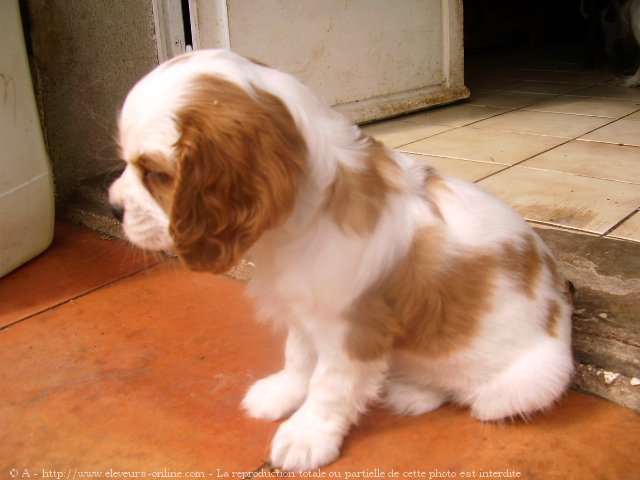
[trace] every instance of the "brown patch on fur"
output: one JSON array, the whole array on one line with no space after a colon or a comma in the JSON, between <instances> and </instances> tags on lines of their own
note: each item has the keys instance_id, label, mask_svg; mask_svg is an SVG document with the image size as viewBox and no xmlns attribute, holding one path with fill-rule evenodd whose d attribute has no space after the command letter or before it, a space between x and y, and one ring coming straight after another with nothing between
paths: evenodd
<instances>
[{"instance_id":1,"label":"brown patch on fur","mask_svg":"<svg viewBox=\"0 0 640 480\"><path fill-rule=\"evenodd\" d=\"M504 249L504 252L500 259L503 267L509 275L513 276L519 287L529 298L534 298L536 289L536 285L543 270L543 259L538 250L535 239L534 234L526 234L522 245L507 244Z\"/></svg>"},{"instance_id":2,"label":"brown patch on fur","mask_svg":"<svg viewBox=\"0 0 640 480\"><path fill-rule=\"evenodd\" d=\"M171 211L174 196L175 172L168 170L170 165L164 156L159 153L146 153L136 158L132 162L139 170L143 184L163 210L168 213Z\"/></svg>"},{"instance_id":3,"label":"brown patch on fur","mask_svg":"<svg viewBox=\"0 0 640 480\"><path fill-rule=\"evenodd\" d=\"M369 139L369 144L365 166L361 171L339 166L335 181L329 188L325 202L325 208L341 229L350 230L360 235L370 234L376 227L385 206L388 194L398 190L397 183L401 174L401 169L388 154L384 146L373 139Z\"/></svg>"},{"instance_id":4,"label":"brown patch on fur","mask_svg":"<svg viewBox=\"0 0 640 480\"><path fill-rule=\"evenodd\" d=\"M292 211L298 192L299 178L306 172L306 145L285 105L276 97L257 88L253 96L231 82L209 75L202 75L193 79L185 106L175 113L181 138L176 143L178 169L175 190L170 217L170 232L178 255L192 269L222 272L234 265L265 231L281 225Z\"/></svg>"},{"instance_id":5,"label":"brown patch on fur","mask_svg":"<svg viewBox=\"0 0 640 480\"><path fill-rule=\"evenodd\" d=\"M559 321L559 316L561 312L560 304L555 300L550 302L547 308L546 330L549 335L557 339L558 334L557 330Z\"/></svg>"},{"instance_id":6,"label":"brown patch on fur","mask_svg":"<svg viewBox=\"0 0 640 480\"><path fill-rule=\"evenodd\" d=\"M384 296L384 287L379 285L364 293L351 307L346 316L350 323L350 330L346 340L346 349L350 356L362 361L368 361L377 359L391 350L396 338L403 334L403 326L393 307Z\"/></svg>"},{"instance_id":7,"label":"brown patch on fur","mask_svg":"<svg viewBox=\"0 0 640 480\"><path fill-rule=\"evenodd\" d=\"M378 358L393 347L408 350L431 357L442 357L468 345L476 335L482 316L490 310L493 281L498 269L496 256L490 253L444 257L442 236L436 228L426 228L419 232L406 256L393 270L364 293L346 314L352 325L345 346L352 357L362 360L370 360Z\"/></svg>"},{"instance_id":8,"label":"brown patch on fur","mask_svg":"<svg viewBox=\"0 0 640 480\"><path fill-rule=\"evenodd\" d=\"M556 261L549 252L545 252L542 257L543 262L550 275L554 288L561 294L569 308L573 308L573 301L575 293L575 288L572 282L566 280L558 268ZM561 310L561 305L559 300L551 300L547 308L546 331L551 337L558 338L558 325L560 320Z\"/></svg>"},{"instance_id":9,"label":"brown patch on fur","mask_svg":"<svg viewBox=\"0 0 640 480\"><path fill-rule=\"evenodd\" d=\"M551 276L553 284L555 288L561 289L563 284L564 280L558 269L555 261L549 252L545 252L543 256L543 261Z\"/></svg>"}]
</instances>

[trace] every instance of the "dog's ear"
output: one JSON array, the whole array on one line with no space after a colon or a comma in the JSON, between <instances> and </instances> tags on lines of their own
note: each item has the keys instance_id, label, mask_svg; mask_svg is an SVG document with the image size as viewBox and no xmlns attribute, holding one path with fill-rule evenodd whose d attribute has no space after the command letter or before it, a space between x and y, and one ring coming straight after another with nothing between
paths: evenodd
<instances>
[{"instance_id":1,"label":"dog's ear","mask_svg":"<svg viewBox=\"0 0 640 480\"><path fill-rule=\"evenodd\" d=\"M176 144L177 178L170 216L170 232L177 255L192 269L221 273L231 268L265 231L283 223L291 212L298 194L299 177L306 171L306 145L285 105L275 96L257 89L252 95L230 82L209 76L203 76L196 79L184 107L178 111L176 120L180 136Z\"/></svg>"}]
</instances>

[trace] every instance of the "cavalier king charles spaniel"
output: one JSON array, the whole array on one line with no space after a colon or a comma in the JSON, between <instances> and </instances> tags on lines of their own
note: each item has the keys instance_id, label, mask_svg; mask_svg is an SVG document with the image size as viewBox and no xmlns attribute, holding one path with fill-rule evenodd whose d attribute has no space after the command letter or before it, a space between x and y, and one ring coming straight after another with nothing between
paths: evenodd
<instances>
[{"instance_id":1,"label":"cavalier king charles spaniel","mask_svg":"<svg viewBox=\"0 0 640 480\"><path fill-rule=\"evenodd\" d=\"M272 443L270 462L287 470L313 469L336 460L345 435L369 405L377 400L397 414L420 415L450 401L468 407L475 418L486 421L522 416L550 407L563 393L572 379L570 283L563 279L549 250L528 224L502 202L470 183L446 176L418 159L384 147L329 107L292 76L224 50L201 50L181 55L157 67L132 88L119 115L119 146L127 167L110 188L110 201L129 241L145 249L173 251L190 269L223 273L245 256L255 262L255 272L246 289L260 316L287 326L284 369L253 384L241 404L250 416L267 420L288 419L280 425Z\"/></svg>"}]
</instances>

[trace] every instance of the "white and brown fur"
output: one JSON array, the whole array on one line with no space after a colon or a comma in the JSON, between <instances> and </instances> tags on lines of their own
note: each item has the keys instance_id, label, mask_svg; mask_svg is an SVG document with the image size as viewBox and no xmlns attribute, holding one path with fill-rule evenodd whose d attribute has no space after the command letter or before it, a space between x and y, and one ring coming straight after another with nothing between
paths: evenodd
<instances>
[{"instance_id":1,"label":"white and brown fur","mask_svg":"<svg viewBox=\"0 0 640 480\"><path fill-rule=\"evenodd\" d=\"M123 230L132 242L144 248L175 251L189 268L221 273L245 256L257 265L247 289L259 315L288 327L284 369L252 385L241 404L250 416L271 420L287 418L273 438L270 462L287 470L312 469L337 459L344 436L371 402L380 401L396 413L419 415L450 401L470 407L472 416L488 421L529 414L549 407L565 392L572 375L570 294L549 250L527 224L502 202L472 184L446 176L414 158L387 149L321 103L313 93L290 76L223 50L191 52L165 63L141 80L128 95L119 119L119 144L128 167L110 189L110 201L123 219Z\"/></svg>"}]
</instances>

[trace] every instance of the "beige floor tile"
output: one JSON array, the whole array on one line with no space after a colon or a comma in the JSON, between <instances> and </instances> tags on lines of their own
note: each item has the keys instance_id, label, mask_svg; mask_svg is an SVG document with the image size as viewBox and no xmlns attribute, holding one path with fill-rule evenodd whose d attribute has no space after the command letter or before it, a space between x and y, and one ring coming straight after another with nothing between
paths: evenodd
<instances>
[{"instance_id":1,"label":"beige floor tile","mask_svg":"<svg viewBox=\"0 0 640 480\"><path fill-rule=\"evenodd\" d=\"M581 139L602 142L629 145L640 146L640 122L633 120L621 119L600 128L581 137Z\"/></svg>"},{"instance_id":2,"label":"beige floor tile","mask_svg":"<svg viewBox=\"0 0 640 480\"><path fill-rule=\"evenodd\" d=\"M582 89L572 94L580 96L596 97L618 99L639 102L640 100L640 89L615 86L597 85Z\"/></svg>"},{"instance_id":3,"label":"beige floor tile","mask_svg":"<svg viewBox=\"0 0 640 480\"><path fill-rule=\"evenodd\" d=\"M469 161L465 160L424 155L407 154L422 161L431 166L453 177L473 182L477 181L508 167L504 165L494 164L482 162Z\"/></svg>"},{"instance_id":4,"label":"beige floor tile","mask_svg":"<svg viewBox=\"0 0 640 480\"><path fill-rule=\"evenodd\" d=\"M465 102L468 104L513 109L519 108L545 101L555 97L555 95L518 92L512 92L496 90L488 90L478 89L471 92L471 97Z\"/></svg>"},{"instance_id":5,"label":"beige floor tile","mask_svg":"<svg viewBox=\"0 0 640 480\"><path fill-rule=\"evenodd\" d=\"M611 71L595 71L585 72L583 66L581 71L563 72L563 75L559 76L557 81L562 82L568 82L577 84L600 85L615 85L619 80L613 75Z\"/></svg>"},{"instance_id":6,"label":"beige floor tile","mask_svg":"<svg viewBox=\"0 0 640 480\"><path fill-rule=\"evenodd\" d=\"M566 94L584 88L584 85L569 83L546 82L540 81L517 80L499 87L501 90L530 93L559 94Z\"/></svg>"},{"instance_id":7,"label":"beige floor tile","mask_svg":"<svg viewBox=\"0 0 640 480\"><path fill-rule=\"evenodd\" d=\"M519 133L477 129L469 127L463 127L445 132L439 135L403 146L402 150L415 153L503 164L512 165L549 149L566 141L566 139L549 136L523 134Z\"/></svg>"},{"instance_id":8,"label":"beige floor tile","mask_svg":"<svg viewBox=\"0 0 640 480\"><path fill-rule=\"evenodd\" d=\"M423 111L419 113L403 116L401 120L412 122L434 124L458 127L470 124L508 111L507 109L491 107L469 105L467 104L456 104Z\"/></svg>"},{"instance_id":9,"label":"beige floor tile","mask_svg":"<svg viewBox=\"0 0 640 480\"><path fill-rule=\"evenodd\" d=\"M439 125L423 124L414 123L395 120L388 120L362 126L361 128L366 134L371 136L380 141L391 148L395 148L408 143L423 139L450 129L451 127Z\"/></svg>"},{"instance_id":10,"label":"beige floor tile","mask_svg":"<svg viewBox=\"0 0 640 480\"><path fill-rule=\"evenodd\" d=\"M473 124L473 127L541 135L547 135L566 138L574 138L596 129L609 122L611 120L598 117L593 117L555 113L527 111L514 111Z\"/></svg>"},{"instance_id":11,"label":"beige floor tile","mask_svg":"<svg viewBox=\"0 0 640 480\"><path fill-rule=\"evenodd\" d=\"M557 147L522 163L521 166L577 174L592 177L640 184L640 147L624 146L605 143L576 140Z\"/></svg>"},{"instance_id":12,"label":"beige floor tile","mask_svg":"<svg viewBox=\"0 0 640 480\"><path fill-rule=\"evenodd\" d=\"M548 82L549 83L562 83L562 73L552 69L519 68L517 78L522 81Z\"/></svg>"},{"instance_id":13,"label":"beige floor tile","mask_svg":"<svg viewBox=\"0 0 640 480\"><path fill-rule=\"evenodd\" d=\"M561 83L567 83L584 86L591 85L612 85L616 80L611 71L597 71L595 70L585 71L583 65L579 65L578 69L566 68L540 70L530 69L531 74L522 77L523 79L532 80L546 80L550 82ZM523 69L523 73L528 70Z\"/></svg>"},{"instance_id":14,"label":"beige floor tile","mask_svg":"<svg viewBox=\"0 0 640 480\"><path fill-rule=\"evenodd\" d=\"M557 225L553 225L531 221L526 222L535 229L538 230L553 230L573 233L571 234L582 235L592 237L600 237L601 235L595 233L564 227Z\"/></svg>"},{"instance_id":15,"label":"beige floor tile","mask_svg":"<svg viewBox=\"0 0 640 480\"><path fill-rule=\"evenodd\" d=\"M640 111L638 111L624 118L627 120L639 120L640 122Z\"/></svg>"},{"instance_id":16,"label":"beige floor tile","mask_svg":"<svg viewBox=\"0 0 640 480\"><path fill-rule=\"evenodd\" d=\"M509 80L515 80L519 79L518 68L505 64L505 62L496 62L498 63L489 65L489 64L470 66L465 69L465 75L468 71L470 77L475 78L479 77L490 78L495 78Z\"/></svg>"},{"instance_id":17,"label":"beige floor tile","mask_svg":"<svg viewBox=\"0 0 640 480\"><path fill-rule=\"evenodd\" d=\"M534 60L525 60L523 64L530 69L549 70L567 72L584 72L584 66L583 62L569 61L555 61L545 57Z\"/></svg>"},{"instance_id":18,"label":"beige floor tile","mask_svg":"<svg viewBox=\"0 0 640 480\"><path fill-rule=\"evenodd\" d=\"M572 114L613 118L619 118L634 112L640 108L637 104L629 101L604 98L583 97L572 95L563 95L546 101L525 107L526 110Z\"/></svg>"},{"instance_id":19,"label":"beige floor tile","mask_svg":"<svg viewBox=\"0 0 640 480\"><path fill-rule=\"evenodd\" d=\"M528 220L543 222L602 234L612 227L629 213L640 206L640 185L630 184L573 175L565 173L538 170L515 166L479 182L481 186L505 201Z\"/></svg>"},{"instance_id":20,"label":"beige floor tile","mask_svg":"<svg viewBox=\"0 0 640 480\"><path fill-rule=\"evenodd\" d=\"M498 77L467 75L465 71L465 85L473 91L475 89L485 88L492 89L499 89L512 82L514 80Z\"/></svg>"},{"instance_id":21,"label":"beige floor tile","mask_svg":"<svg viewBox=\"0 0 640 480\"><path fill-rule=\"evenodd\" d=\"M607 236L640 242L640 212L638 212L623 223Z\"/></svg>"}]
</instances>

